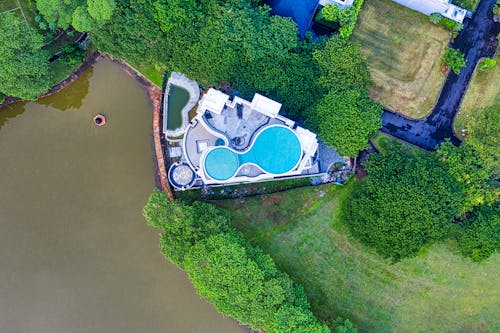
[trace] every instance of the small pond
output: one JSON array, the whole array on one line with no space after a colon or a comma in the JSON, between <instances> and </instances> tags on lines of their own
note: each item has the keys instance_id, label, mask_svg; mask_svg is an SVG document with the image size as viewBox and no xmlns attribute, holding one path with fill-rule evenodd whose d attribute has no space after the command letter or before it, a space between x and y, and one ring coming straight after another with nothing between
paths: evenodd
<instances>
[{"instance_id":1,"label":"small pond","mask_svg":"<svg viewBox=\"0 0 500 333\"><path fill-rule=\"evenodd\" d=\"M183 122L182 109L186 106L188 102L190 97L189 92L185 89L176 85L170 85L168 100L167 128L170 131L174 131L177 129L181 128Z\"/></svg>"}]
</instances>

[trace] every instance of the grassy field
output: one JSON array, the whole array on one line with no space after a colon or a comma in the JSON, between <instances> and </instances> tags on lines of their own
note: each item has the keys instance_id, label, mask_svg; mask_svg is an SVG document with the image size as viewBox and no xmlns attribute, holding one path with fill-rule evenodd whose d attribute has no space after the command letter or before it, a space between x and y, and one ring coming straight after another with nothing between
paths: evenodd
<instances>
[{"instance_id":1,"label":"grassy field","mask_svg":"<svg viewBox=\"0 0 500 333\"><path fill-rule=\"evenodd\" d=\"M500 108L500 55L496 55L497 66L491 69L487 72L483 72L476 69L473 77L462 103L460 110L455 119L454 127L456 132L459 137L463 137L466 133L461 130L464 129L468 119L474 117L475 113L486 107L496 105Z\"/></svg>"},{"instance_id":2,"label":"grassy field","mask_svg":"<svg viewBox=\"0 0 500 333\"><path fill-rule=\"evenodd\" d=\"M454 244L438 244L423 251L418 257L391 264L351 238L339 215L341 204L359 183L353 180L343 187L331 185L304 188L282 193L242 199L238 199L217 203L231 211L235 225L255 244L259 245L275 259L279 266L305 287L313 306L313 310L321 319L330 320L339 315L352 319L363 332L500 332L500 278L498 272L500 268L500 254L495 255L482 264L476 264L454 253Z\"/></svg>"},{"instance_id":3,"label":"grassy field","mask_svg":"<svg viewBox=\"0 0 500 333\"><path fill-rule=\"evenodd\" d=\"M386 152L392 149L397 145L405 145L410 148L410 151L415 154L421 152L420 148L401 141L393 137L383 133L379 131L375 135L371 140L370 140L377 150L382 153Z\"/></svg>"},{"instance_id":4,"label":"grassy field","mask_svg":"<svg viewBox=\"0 0 500 333\"><path fill-rule=\"evenodd\" d=\"M352 38L361 44L364 53L367 59L374 84L371 90L371 97L385 106L412 118L422 118L432 109L438 95L445 76L441 70L441 60L449 39L449 33L442 28L431 23L428 17L388 0L366 0L359 16L357 25Z\"/></svg>"}]
</instances>

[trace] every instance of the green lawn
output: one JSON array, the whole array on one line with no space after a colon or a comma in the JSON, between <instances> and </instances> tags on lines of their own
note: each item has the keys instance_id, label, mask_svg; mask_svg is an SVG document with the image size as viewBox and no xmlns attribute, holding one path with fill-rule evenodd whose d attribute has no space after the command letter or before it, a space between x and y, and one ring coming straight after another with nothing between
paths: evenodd
<instances>
[{"instance_id":1,"label":"green lawn","mask_svg":"<svg viewBox=\"0 0 500 333\"><path fill-rule=\"evenodd\" d=\"M352 38L361 44L364 53L367 59L374 85L370 92L371 97L385 106L410 117L417 118L423 117L432 109L444 80L444 74L441 70L441 59L447 46L449 38L449 33L441 27L431 23L427 16L411 10L389 0L367 0L362 7L354 33Z\"/></svg>"},{"instance_id":2,"label":"green lawn","mask_svg":"<svg viewBox=\"0 0 500 333\"><path fill-rule=\"evenodd\" d=\"M497 63L496 67L492 68L487 72L483 72L476 69L465 96L459 111L455 119L454 127L455 131L459 137L464 137L462 129L465 129L466 124L469 119L475 116L475 113L486 107L497 105L500 110L500 55L497 54L496 59Z\"/></svg>"},{"instance_id":3,"label":"green lawn","mask_svg":"<svg viewBox=\"0 0 500 333\"><path fill-rule=\"evenodd\" d=\"M422 150L420 150L420 149L415 146L409 144L401 141L393 137L383 133L379 131L379 132L376 133L374 137L370 140L377 150L382 153L386 152L390 150L397 145L405 145L411 149L412 153L416 153Z\"/></svg>"},{"instance_id":4,"label":"green lawn","mask_svg":"<svg viewBox=\"0 0 500 333\"><path fill-rule=\"evenodd\" d=\"M252 243L259 245L274 258L278 265L304 286L311 300L314 312L322 319L329 320L339 315L351 318L363 332L500 332L500 278L498 272L500 268L500 255L496 254L482 264L476 264L454 253L454 244L439 244L427 249L416 258L408 259L396 264L391 264L351 238L339 215L341 204L360 182L351 181L344 187L332 185L304 188L281 193L243 199L238 199L217 203L231 211L235 226L245 234Z\"/></svg>"}]
</instances>

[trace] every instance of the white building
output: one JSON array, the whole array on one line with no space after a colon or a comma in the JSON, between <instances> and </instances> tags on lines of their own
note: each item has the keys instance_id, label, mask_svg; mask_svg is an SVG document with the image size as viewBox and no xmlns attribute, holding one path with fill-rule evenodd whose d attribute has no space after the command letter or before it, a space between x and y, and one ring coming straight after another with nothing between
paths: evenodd
<instances>
[{"instance_id":1,"label":"white building","mask_svg":"<svg viewBox=\"0 0 500 333\"><path fill-rule=\"evenodd\" d=\"M467 14L467 10L452 4L450 0L393 0L393 1L411 9L422 13L429 16L434 13L438 13L445 17L457 22L462 23ZM325 6L328 4L334 4L341 8L352 7L354 0L320 0L318 5Z\"/></svg>"},{"instance_id":2,"label":"white building","mask_svg":"<svg viewBox=\"0 0 500 333\"><path fill-rule=\"evenodd\" d=\"M430 15L434 13L438 13L445 17L457 22L462 23L468 11L452 4L450 0L393 0L393 1L402 5L409 8L422 13L426 15Z\"/></svg>"}]
</instances>

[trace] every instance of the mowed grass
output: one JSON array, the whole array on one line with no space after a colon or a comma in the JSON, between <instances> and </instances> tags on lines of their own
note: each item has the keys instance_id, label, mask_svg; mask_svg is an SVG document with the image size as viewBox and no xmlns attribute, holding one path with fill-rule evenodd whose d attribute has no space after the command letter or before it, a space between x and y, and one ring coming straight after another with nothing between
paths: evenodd
<instances>
[{"instance_id":1,"label":"mowed grass","mask_svg":"<svg viewBox=\"0 0 500 333\"><path fill-rule=\"evenodd\" d=\"M477 264L454 253L454 244L437 244L423 251L418 257L391 264L349 236L347 228L340 218L340 207L360 182L352 180L343 187L332 185L304 188L276 194L219 202L218 205L231 211L235 226L245 234L252 243L260 246L275 259L278 265L304 286L312 304L314 313L323 320L331 320L340 315L352 319L362 332L500 332L500 326L500 279L498 274L500 267L500 255L496 254L483 263Z\"/></svg>"},{"instance_id":2,"label":"mowed grass","mask_svg":"<svg viewBox=\"0 0 500 333\"><path fill-rule=\"evenodd\" d=\"M380 153L384 153L389 151L394 148L398 145L404 145L409 148L409 151L413 154L417 154L422 151L417 147L401 141L391 136L386 134L379 131L375 134L371 140L370 140L375 147Z\"/></svg>"},{"instance_id":3,"label":"mowed grass","mask_svg":"<svg viewBox=\"0 0 500 333\"><path fill-rule=\"evenodd\" d=\"M442 28L431 23L427 16L411 10L389 0L366 0L361 10L353 36L354 40L360 43L364 54L367 59L374 85L370 92L371 97L391 109L412 118L420 118L425 116L432 108L436 100L445 77L441 70L441 59L449 40L449 33Z\"/></svg>"},{"instance_id":4,"label":"mowed grass","mask_svg":"<svg viewBox=\"0 0 500 333\"><path fill-rule=\"evenodd\" d=\"M466 137L466 132L461 130L465 129L468 120L472 118L483 109L490 106L497 106L500 111L500 55L496 54L497 65L486 73L477 69L476 70L470 83L459 111L455 119L454 126L455 131L459 137Z\"/></svg>"}]
</instances>

